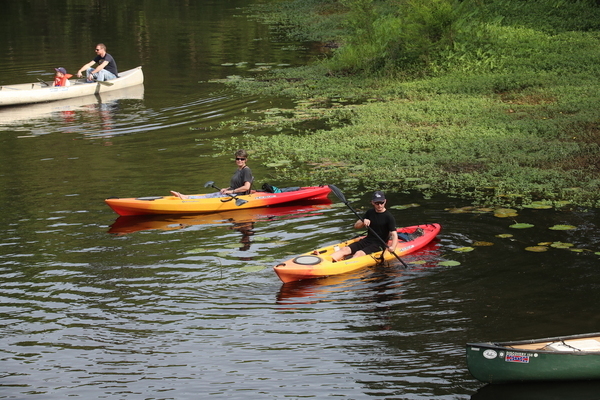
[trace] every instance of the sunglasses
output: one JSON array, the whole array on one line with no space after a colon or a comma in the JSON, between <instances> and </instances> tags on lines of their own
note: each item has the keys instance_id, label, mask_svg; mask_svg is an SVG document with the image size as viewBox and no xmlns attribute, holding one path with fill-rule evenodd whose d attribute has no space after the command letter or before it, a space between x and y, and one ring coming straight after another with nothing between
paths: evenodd
<instances>
[{"instance_id":1,"label":"sunglasses","mask_svg":"<svg viewBox=\"0 0 600 400\"><path fill-rule=\"evenodd\" d=\"M373 202L373 204L378 205L382 205L385 203L382 201L376 201L378 202Z\"/></svg>"},{"instance_id":2,"label":"sunglasses","mask_svg":"<svg viewBox=\"0 0 600 400\"><path fill-rule=\"evenodd\" d=\"M102 49L95 49L95 51L100 51Z\"/></svg>"},{"instance_id":3,"label":"sunglasses","mask_svg":"<svg viewBox=\"0 0 600 400\"><path fill-rule=\"evenodd\" d=\"M242 158L236 157L236 159L234 160L239 161L245 161L246 159L247 158Z\"/></svg>"}]
</instances>

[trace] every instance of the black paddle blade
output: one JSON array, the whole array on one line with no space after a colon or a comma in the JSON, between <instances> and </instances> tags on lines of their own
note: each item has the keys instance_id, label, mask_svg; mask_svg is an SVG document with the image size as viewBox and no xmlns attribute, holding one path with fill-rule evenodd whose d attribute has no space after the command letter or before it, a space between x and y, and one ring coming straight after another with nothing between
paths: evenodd
<instances>
[{"instance_id":1,"label":"black paddle blade","mask_svg":"<svg viewBox=\"0 0 600 400\"><path fill-rule=\"evenodd\" d=\"M339 198L342 202L347 204L347 201L344 195L339 188L338 188L334 185L329 184L328 186L335 195L335 196Z\"/></svg>"},{"instance_id":2,"label":"black paddle blade","mask_svg":"<svg viewBox=\"0 0 600 400\"><path fill-rule=\"evenodd\" d=\"M205 189L207 187L211 187L215 184L214 183L213 181L209 181L205 183L204 185Z\"/></svg>"},{"instance_id":3,"label":"black paddle blade","mask_svg":"<svg viewBox=\"0 0 600 400\"><path fill-rule=\"evenodd\" d=\"M236 202L235 202L238 207L243 205L247 203L248 201L238 198L236 198Z\"/></svg>"}]
</instances>

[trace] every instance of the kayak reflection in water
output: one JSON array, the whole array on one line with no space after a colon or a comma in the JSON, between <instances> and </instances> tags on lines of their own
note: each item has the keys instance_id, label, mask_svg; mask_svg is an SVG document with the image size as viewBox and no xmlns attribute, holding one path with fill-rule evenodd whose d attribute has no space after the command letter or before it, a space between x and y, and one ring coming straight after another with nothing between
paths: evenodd
<instances>
[{"instance_id":1,"label":"kayak reflection in water","mask_svg":"<svg viewBox=\"0 0 600 400\"><path fill-rule=\"evenodd\" d=\"M221 189L219 192L205 195L187 195L174 191L170 193L182 199L193 199L200 198L219 197L223 195L241 195L250 194L252 183L254 179L250 168L246 164L248 158L248 154L245 150L241 149L236 151L235 156L235 160L237 168L231 179L229 187Z\"/></svg>"},{"instance_id":2,"label":"kayak reflection in water","mask_svg":"<svg viewBox=\"0 0 600 400\"><path fill-rule=\"evenodd\" d=\"M246 251L250 249L251 243L251 236L253 236L255 232L253 230L255 225L255 221L251 221L236 223L234 219L228 220L232 223L232 227L228 228L240 232L242 235L240 242L243 245L238 249L241 251Z\"/></svg>"}]
</instances>

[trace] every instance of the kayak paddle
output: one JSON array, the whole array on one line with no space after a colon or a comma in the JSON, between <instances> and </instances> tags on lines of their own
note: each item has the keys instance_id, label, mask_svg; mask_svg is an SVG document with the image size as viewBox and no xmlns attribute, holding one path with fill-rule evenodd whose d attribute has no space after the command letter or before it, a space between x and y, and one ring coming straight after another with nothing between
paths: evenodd
<instances>
[{"instance_id":1,"label":"kayak paddle","mask_svg":"<svg viewBox=\"0 0 600 400\"><path fill-rule=\"evenodd\" d=\"M328 186L336 196L364 223L363 219L350 205L343 194L340 189L333 185L328 185ZM369 226L367 226L368 230L384 245L384 249L387 249L387 243ZM408 268L407 264L394 252L390 252L395 256L397 260L403 264L404 268Z\"/></svg>"},{"instance_id":2,"label":"kayak paddle","mask_svg":"<svg viewBox=\"0 0 600 400\"><path fill-rule=\"evenodd\" d=\"M237 195L230 194L226 194L229 196L233 199L235 199L236 206L240 206L248 202L246 201L248 200L244 200L237 197ZM204 184L204 187L211 187L219 191L221 190L221 189L215 186L213 181L209 181Z\"/></svg>"}]
</instances>

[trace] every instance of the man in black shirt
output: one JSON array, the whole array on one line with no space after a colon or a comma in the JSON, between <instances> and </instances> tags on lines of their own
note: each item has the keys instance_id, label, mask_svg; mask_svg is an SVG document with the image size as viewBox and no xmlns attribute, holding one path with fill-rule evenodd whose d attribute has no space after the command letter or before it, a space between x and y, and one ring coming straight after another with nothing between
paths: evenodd
<instances>
[{"instance_id":1,"label":"man in black shirt","mask_svg":"<svg viewBox=\"0 0 600 400\"><path fill-rule=\"evenodd\" d=\"M391 240L391 245L387 248L390 252L394 252L398 242L395 220L393 216L385 207L386 201L383 191L375 191L371 201L373 208L366 211L363 219L357 220L354 225L354 229L360 229L366 227L370 228L366 237L356 242L342 248L332 254L332 258L335 262L341 260L350 255L357 257L384 250L383 244L379 238L386 240ZM379 237L376 236L371 230L373 230Z\"/></svg>"}]
</instances>

